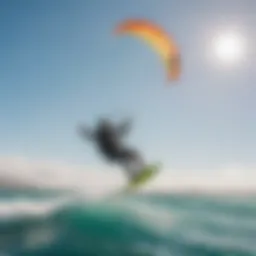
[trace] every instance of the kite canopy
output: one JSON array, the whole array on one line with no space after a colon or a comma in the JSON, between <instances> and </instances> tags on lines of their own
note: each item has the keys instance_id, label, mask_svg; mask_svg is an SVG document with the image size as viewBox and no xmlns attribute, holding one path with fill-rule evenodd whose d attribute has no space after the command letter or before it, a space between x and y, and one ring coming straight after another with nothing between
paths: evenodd
<instances>
[{"instance_id":1,"label":"kite canopy","mask_svg":"<svg viewBox=\"0 0 256 256\"><path fill-rule=\"evenodd\" d=\"M115 32L118 35L130 34L131 35L137 36L150 44L161 57L166 67L168 80L175 80L179 79L181 66L180 56L178 48L175 43L172 37L169 36L162 28L155 24L146 20L134 19L130 19L122 22L116 27Z\"/></svg>"}]
</instances>

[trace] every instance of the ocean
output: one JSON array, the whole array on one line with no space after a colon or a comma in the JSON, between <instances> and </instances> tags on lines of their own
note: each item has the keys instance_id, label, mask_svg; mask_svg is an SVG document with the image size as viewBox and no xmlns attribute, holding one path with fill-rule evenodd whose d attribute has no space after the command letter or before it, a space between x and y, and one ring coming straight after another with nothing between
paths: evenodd
<instances>
[{"instance_id":1,"label":"ocean","mask_svg":"<svg viewBox=\"0 0 256 256\"><path fill-rule=\"evenodd\" d=\"M8 189L0 191L0 255L21 256L47 255L100 256L104 255L113 256L256 256L256 197L251 196L209 195L186 193L146 193L120 197L103 197L90 200L81 196L58 193L59 194L46 193L31 190L27 191L13 191Z\"/></svg>"}]
</instances>

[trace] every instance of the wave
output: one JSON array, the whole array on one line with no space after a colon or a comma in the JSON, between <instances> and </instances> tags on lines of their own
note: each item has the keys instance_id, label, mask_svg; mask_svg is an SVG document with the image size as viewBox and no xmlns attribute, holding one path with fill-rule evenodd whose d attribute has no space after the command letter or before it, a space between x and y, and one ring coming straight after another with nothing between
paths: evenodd
<instances>
[{"instance_id":1,"label":"wave","mask_svg":"<svg viewBox=\"0 0 256 256\"><path fill-rule=\"evenodd\" d=\"M202 197L179 195L159 195L136 195L122 198L87 200L77 196L37 199L28 197L21 199L14 198L13 201L0 202L0 245L1 251L10 255L98 255L106 254L112 256L119 255L135 256L142 255L179 255L190 256L199 255L203 256L214 255L255 255L256 249L253 239L256 233L256 224L253 217L256 213L255 202L251 199L246 201L240 200L235 202L206 196ZM251 219L246 215L249 208L251 212ZM212 208L208 209L212 202L216 202ZM234 210L225 211L230 207Z\"/></svg>"},{"instance_id":2,"label":"wave","mask_svg":"<svg viewBox=\"0 0 256 256\"><path fill-rule=\"evenodd\" d=\"M9 255L101 255L120 256L159 255L190 256L199 255L204 256L215 255L219 256L234 255L247 256L256 254L255 242L251 240L256 236L256 225L255 221L256 209L255 205L256 199L252 194L256 180L250 170L242 172L237 170L233 173L226 169L208 173L190 172L164 171L140 193L119 197L113 197L109 196L125 184L125 180L120 171L116 168L109 170L97 168L85 168L56 163L34 162L21 158L1 158L0 166L0 252ZM250 192L249 196L244 192Z\"/></svg>"},{"instance_id":3,"label":"wave","mask_svg":"<svg viewBox=\"0 0 256 256\"><path fill-rule=\"evenodd\" d=\"M32 251L38 252L44 250L45 246L49 248L56 254L61 243L62 253L66 250L68 251L72 248L82 246L82 239L88 243L88 249L84 244L83 251L90 251L93 244L97 249L96 243L103 243L107 246L111 244L109 240L113 239L112 244L119 247L119 243L127 246L137 240L146 239L155 240L164 235L164 231L167 232L166 227L171 228L171 217L170 212L162 209L156 209L147 204L137 202L128 198L126 200L92 201L87 201L77 197L70 198L49 199L45 199L41 201L28 199L19 199L12 202L1 202L0 205L0 248L9 253L26 253ZM65 247L65 244L69 244L69 249ZM156 222L160 217L161 221Z\"/></svg>"}]
</instances>

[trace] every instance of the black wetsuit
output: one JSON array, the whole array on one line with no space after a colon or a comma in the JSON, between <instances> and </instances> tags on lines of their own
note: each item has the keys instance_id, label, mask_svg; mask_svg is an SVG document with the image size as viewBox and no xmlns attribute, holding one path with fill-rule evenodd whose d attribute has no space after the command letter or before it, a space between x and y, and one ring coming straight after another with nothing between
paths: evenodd
<instances>
[{"instance_id":1,"label":"black wetsuit","mask_svg":"<svg viewBox=\"0 0 256 256\"><path fill-rule=\"evenodd\" d=\"M144 162L139 153L135 150L127 147L123 145L123 138L127 133L129 129L129 123L124 123L118 126L113 125L110 121L105 120L101 120L97 126L94 132L90 132L87 130L83 130L83 134L92 139L96 142L98 148L103 156L108 160L112 162L115 162L124 166L130 176L134 176L136 172L140 170L144 166Z\"/></svg>"}]
</instances>

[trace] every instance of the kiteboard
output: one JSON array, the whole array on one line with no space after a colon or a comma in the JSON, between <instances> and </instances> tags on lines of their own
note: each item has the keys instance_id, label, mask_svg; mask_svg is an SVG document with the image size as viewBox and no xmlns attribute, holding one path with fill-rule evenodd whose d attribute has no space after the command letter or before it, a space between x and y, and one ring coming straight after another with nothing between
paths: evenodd
<instances>
[{"instance_id":1,"label":"kiteboard","mask_svg":"<svg viewBox=\"0 0 256 256\"><path fill-rule=\"evenodd\" d=\"M125 194L129 193L134 192L145 185L147 183L151 180L160 172L161 168L160 164L150 164L152 165L148 165L141 170L137 176L131 180L129 182L121 191L121 194Z\"/></svg>"}]
</instances>

